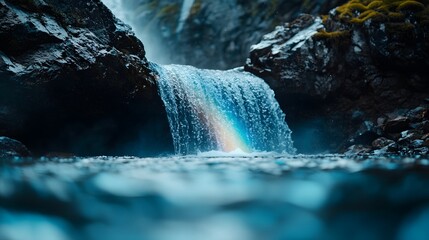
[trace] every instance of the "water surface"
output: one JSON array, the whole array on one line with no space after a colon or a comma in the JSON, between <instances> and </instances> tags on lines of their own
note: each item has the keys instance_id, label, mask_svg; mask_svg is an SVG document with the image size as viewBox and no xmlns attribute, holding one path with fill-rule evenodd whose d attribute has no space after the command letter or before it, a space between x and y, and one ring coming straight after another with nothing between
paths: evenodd
<instances>
[{"instance_id":1,"label":"water surface","mask_svg":"<svg viewBox=\"0 0 429 240\"><path fill-rule=\"evenodd\" d=\"M299 155L295 156L268 154L247 155L237 152L226 155L212 152L195 156L184 156L153 158L115 157L19 159L3 160L0 167L0 239L19 240L116 239L199 239L212 240L291 239L427 239L429 228L429 160L424 158L369 156L320 155L315 156Z\"/></svg>"}]
</instances>

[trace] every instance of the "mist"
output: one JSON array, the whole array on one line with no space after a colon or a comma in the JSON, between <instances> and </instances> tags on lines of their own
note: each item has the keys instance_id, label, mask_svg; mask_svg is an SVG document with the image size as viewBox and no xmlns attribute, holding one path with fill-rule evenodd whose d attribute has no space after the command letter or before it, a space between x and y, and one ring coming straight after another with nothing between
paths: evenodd
<instances>
[{"instance_id":1,"label":"mist","mask_svg":"<svg viewBox=\"0 0 429 240\"><path fill-rule=\"evenodd\" d=\"M165 43L161 39L158 34L160 33L160 29L156 29L152 27L148 23L148 26L142 26L138 24L134 20L131 15L131 11L133 11L133 3L131 3L127 7L122 0L101 0L112 12L116 17L132 28L132 30L136 35L144 44L147 59L153 62L160 64L171 64L173 63L168 56L171 54L166 50ZM140 15L148 14L143 11Z\"/></svg>"}]
</instances>

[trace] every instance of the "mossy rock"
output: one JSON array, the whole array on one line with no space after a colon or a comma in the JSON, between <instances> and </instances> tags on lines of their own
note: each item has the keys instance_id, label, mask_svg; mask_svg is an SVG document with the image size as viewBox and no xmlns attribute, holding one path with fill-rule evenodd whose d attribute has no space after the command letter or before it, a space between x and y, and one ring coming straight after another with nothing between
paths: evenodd
<instances>
[{"instance_id":1,"label":"mossy rock","mask_svg":"<svg viewBox=\"0 0 429 240\"><path fill-rule=\"evenodd\" d=\"M425 5L419 2L415 1L404 1L404 2L400 4L397 8L398 11L411 11L416 12L423 11L425 9Z\"/></svg>"},{"instance_id":2,"label":"mossy rock","mask_svg":"<svg viewBox=\"0 0 429 240\"><path fill-rule=\"evenodd\" d=\"M372 10L366 10L366 11L362 13L357 17L350 20L351 23L361 24L365 22L370 19L373 21L378 22L385 22L388 17L385 15L379 12Z\"/></svg>"},{"instance_id":3,"label":"mossy rock","mask_svg":"<svg viewBox=\"0 0 429 240\"><path fill-rule=\"evenodd\" d=\"M376 22L401 22L405 20L405 14L412 14L416 16L418 21L423 22L429 21L429 0L352 0L347 3L337 8L336 11L340 20L347 23L358 24L362 24L365 22L370 20Z\"/></svg>"},{"instance_id":4,"label":"mossy rock","mask_svg":"<svg viewBox=\"0 0 429 240\"><path fill-rule=\"evenodd\" d=\"M403 13L395 12L389 12L387 16L388 16L389 21L394 22L401 22L405 20L405 15Z\"/></svg>"},{"instance_id":5,"label":"mossy rock","mask_svg":"<svg viewBox=\"0 0 429 240\"><path fill-rule=\"evenodd\" d=\"M313 37L314 39L319 40L323 39L338 40L350 38L350 31L338 31L328 32L325 30L321 30L314 34Z\"/></svg>"}]
</instances>

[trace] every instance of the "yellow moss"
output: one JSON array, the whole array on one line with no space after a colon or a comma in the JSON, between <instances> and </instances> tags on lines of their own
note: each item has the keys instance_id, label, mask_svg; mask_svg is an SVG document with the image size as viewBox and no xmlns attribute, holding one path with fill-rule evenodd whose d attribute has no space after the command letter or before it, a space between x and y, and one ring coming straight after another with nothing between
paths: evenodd
<instances>
[{"instance_id":1,"label":"yellow moss","mask_svg":"<svg viewBox=\"0 0 429 240\"><path fill-rule=\"evenodd\" d=\"M420 21L424 21L429 20L429 0L352 0L347 3L337 8L336 10L339 14L338 16L341 21L357 24L361 24L369 20L376 21L385 21L400 22L404 20L406 16L401 12L406 11L416 13Z\"/></svg>"},{"instance_id":2,"label":"yellow moss","mask_svg":"<svg viewBox=\"0 0 429 240\"><path fill-rule=\"evenodd\" d=\"M395 22L399 21L403 21L405 19L405 15L403 13L393 12L389 12L388 15L389 20Z\"/></svg>"},{"instance_id":3,"label":"yellow moss","mask_svg":"<svg viewBox=\"0 0 429 240\"><path fill-rule=\"evenodd\" d=\"M360 11L360 12L368 10L368 7L360 3L352 3L348 5L349 10L354 11Z\"/></svg>"},{"instance_id":4,"label":"yellow moss","mask_svg":"<svg viewBox=\"0 0 429 240\"><path fill-rule=\"evenodd\" d=\"M409 23L390 23L386 25L387 29L389 32L393 32L397 33L398 32L402 33L414 31L415 30L415 26L413 24Z\"/></svg>"},{"instance_id":5,"label":"yellow moss","mask_svg":"<svg viewBox=\"0 0 429 240\"><path fill-rule=\"evenodd\" d=\"M352 23L361 24L370 19L374 21L384 21L386 17L385 16L384 14L375 11L369 10L359 15L359 17L351 19L350 22Z\"/></svg>"},{"instance_id":6,"label":"yellow moss","mask_svg":"<svg viewBox=\"0 0 429 240\"><path fill-rule=\"evenodd\" d=\"M323 24L325 24L329 18L329 15L321 15L322 20Z\"/></svg>"},{"instance_id":7,"label":"yellow moss","mask_svg":"<svg viewBox=\"0 0 429 240\"><path fill-rule=\"evenodd\" d=\"M416 1L406 1L402 3L397 7L398 12L399 11L416 11L416 12L424 10L425 8L424 4L421 3Z\"/></svg>"},{"instance_id":8,"label":"yellow moss","mask_svg":"<svg viewBox=\"0 0 429 240\"><path fill-rule=\"evenodd\" d=\"M316 40L323 39L342 39L350 37L350 31L340 31L328 32L325 30L321 30L312 36L314 37L312 38L318 39Z\"/></svg>"},{"instance_id":9,"label":"yellow moss","mask_svg":"<svg viewBox=\"0 0 429 240\"><path fill-rule=\"evenodd\" d=\"M392 4L388 4L382 5L376 9L377 11L385 13L388 13L396 10L397 6L399 6L400 3L390 3Z\"/></svg>"},{"instance_id":10,"label":"yellow moss","mask_svg":"<svg viewBox=\"0 0 429 240\"><path fill-rule=\"evenodd\" d=\"M363 19L367 18L367 17L375 14L379 14L379 13L373 10L368 10L366 11L361 13L358 17L359 19Z\"/></svg>"},{"instance_id":11,"label":"yellow moss","mask_svg":"<svg viewBox=\"0 0 429 240\"><path fill-rule=\"evenodd\" d=\"M382 6L383 4L383 2L381 1L374 1L370 3L369 3L367 7L367 8L371 9L375 9Z\"/></svg>"}]
</instances>

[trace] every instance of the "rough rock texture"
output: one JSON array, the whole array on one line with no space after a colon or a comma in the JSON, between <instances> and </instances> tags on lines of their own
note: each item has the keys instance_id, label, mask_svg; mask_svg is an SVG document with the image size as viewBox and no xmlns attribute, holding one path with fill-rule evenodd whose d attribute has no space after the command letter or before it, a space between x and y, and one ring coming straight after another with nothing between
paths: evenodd
<instances>
[{"instance_id":1,"label":"rough rock texture","mask_svg":"<svg viewBox=\"0 0 429 240\"><path fill-rule=\"evenodd\" d=\"M168 127L162 103L158 96L154 78L149 70L143 45L124 24L115 18L111 13L99 0L81 1L40 0L33 1L14 0L1 0L0 5L0 38L2 42L0 46L0 134L22 141L35 153L58 152L71 152L83 155L104 154L150 154L160 142L168 146Z\"/></svg>"},{"instance_id":2,"label":"rough rock texture","mask_svg":"<svg viewBox=\"0 0 429 240\"><path fill-rule=\"evenodd\" d=\"M326 13L332 8L346 1L342 0L329 1L325 0L313 1L289 0L272 1L262 0L253 1L241 0L148 0L136 1L114 0L102 0L108 4L131 25L148 48L148 59L161 63L171 63L191 65L202 68L227 69L243 65L247 56L251 45L258 42L264 34L274 29L280 22L289 20L296 17L300 13Z\"/></svg>"},{"instance_id":3,"label":"rough rock texture","mask_svg":"<svg viewBox=\"0 0 429 240\"><path fill-rule=\"evenodd\" d=\"M2 159L12 157L25 157L30 155L30 153L26 147L20 142L6 137L0 137L0 159Z\"/></svg>"},{"instance_id":4,"label":"rough rock texture","mask_svg":"<svg viewBox=\"0 0 429 240\"><path fill-rule=\"evenodd\" d=\"M411 9L400 7L405 1L389 1L373 4L369 1L352 1L330 12L328 16L316 17L309 15L304 15L292 22L277 27L275 31L265 36L261 43L252 47L245 69L264 78L276 92L280 103L287 113L289 126L295 131L295 138L298 146L302 151L344 149L360 140L360 144L372 147L372 141L379 137L387 137L392 140L399 140L388 135L390 130L397 132L412 129L422 130L423 134L428 132L419 126L410 127L403 122L390 123L374 132L372 127L385 124L376 121L381 119L394 120L401 111L405 113L419 106L426 108L425 102L428 97L429 77L429 48L428 1L422 1L421 8Z\"/></svg>"}]
</instances>

